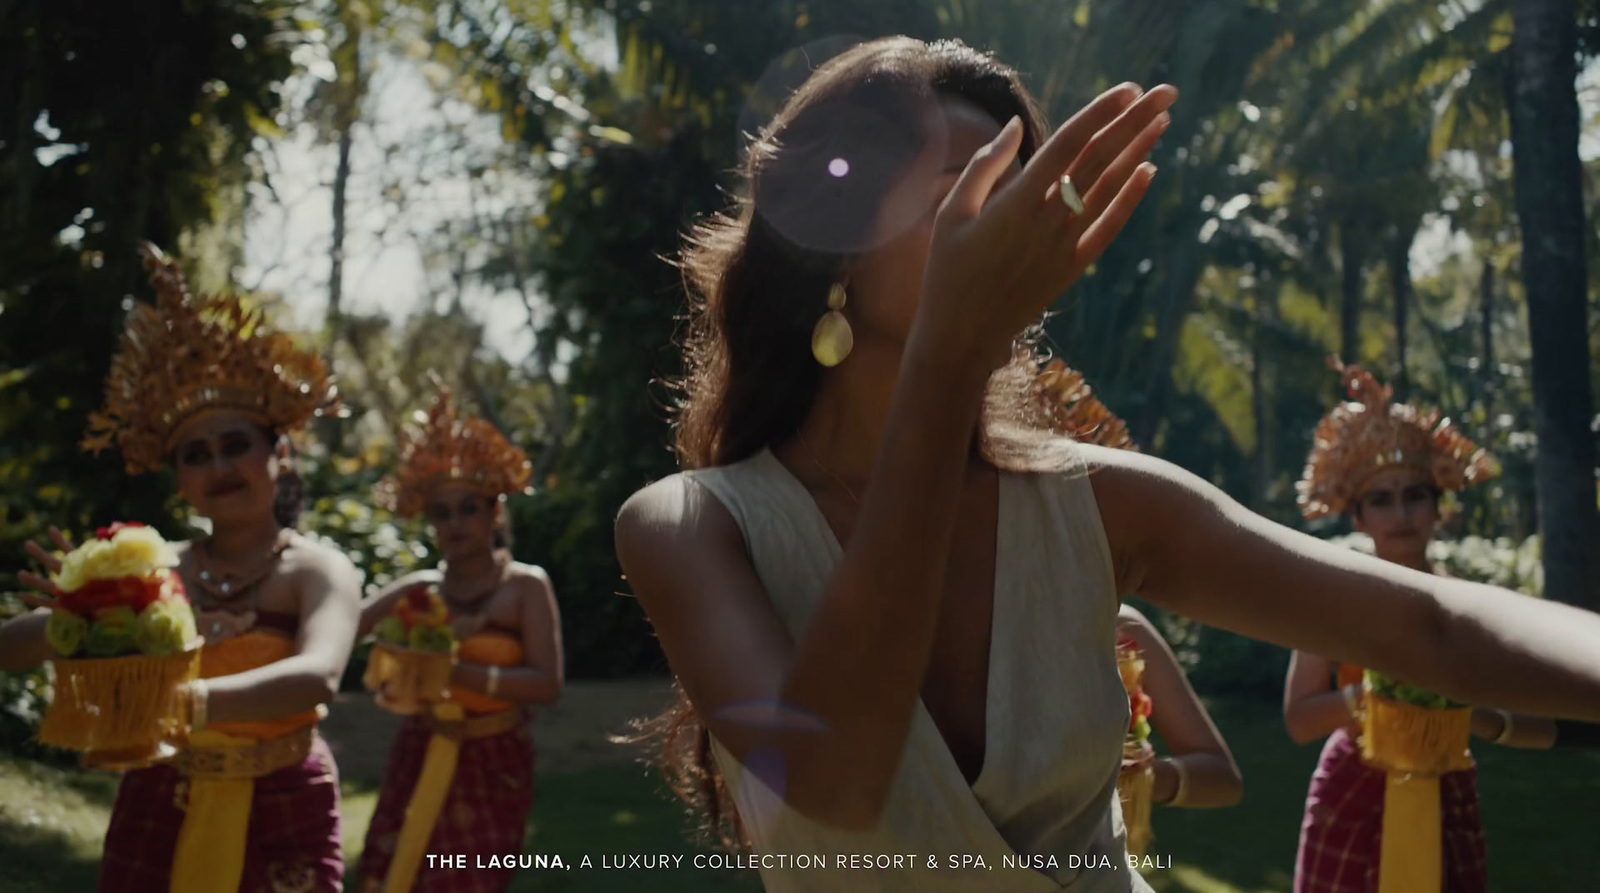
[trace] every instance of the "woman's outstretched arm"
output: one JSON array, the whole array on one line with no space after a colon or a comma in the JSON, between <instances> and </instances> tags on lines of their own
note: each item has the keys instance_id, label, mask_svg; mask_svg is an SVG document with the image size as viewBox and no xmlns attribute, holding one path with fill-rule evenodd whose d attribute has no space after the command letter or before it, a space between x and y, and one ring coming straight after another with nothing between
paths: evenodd
<instances>
[{"instance_id":1,"label":"woman's outstretched arm","mask_svg":"<svg viewBox=\"0 0 1600 893\"><path fill-rule=\"evenodd\" d=\"M1421 573L1315 539L1249 512L1215 487L1172 464L1148 456L1084 446L1122 590L1199 621L1255 638L1376 670L1465 702L1561 719L1600 720L1600 615L1478 584Z\"/></svg>"},{"instance_id":2,"label":"woman's outstretched arm","mask_svg":"<svg viewBox=\"0 0 1600 893\"><path fill-rule=\"evenodd\" d=\"M1235 806L1243 797L1243 778L1224 739L1191 686L1169 645L1146 617L1131 606L1123 605L1119 612L1119 630L1137 640L1145 661L1143 688L1155 704L1150 723L1172 755L1155 762L1153 799L1158 803L1168 803L1179 793L1181 772L1183 800L1174 806L1205 808Z\"/></svg>"}]
</instances>

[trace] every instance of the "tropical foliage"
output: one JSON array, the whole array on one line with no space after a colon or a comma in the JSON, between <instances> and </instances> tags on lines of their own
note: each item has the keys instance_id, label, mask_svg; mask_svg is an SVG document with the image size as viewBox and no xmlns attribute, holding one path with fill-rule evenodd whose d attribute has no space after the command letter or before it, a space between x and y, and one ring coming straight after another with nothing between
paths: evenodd
<instances>
[{"instance_id":1,"label":"tropical foliage","mask_svg":"<svg viewBox=\"0 0 1600 893\"><path fill-rule=\"evenodd\" d=\"M612 515L630 491L674 469L667 422L684 297L671 258L691 220L722 205L744 142L816 63L854 39L892 33L965 39L1019 67L1056 121L1118 80L1177 83L1184 96L1156 159L1163 173L1124 237L1058 306L1047 327L1053 349L1082 371L1145 447L1207 477L1270 518L1298 524L1294 488L1313 424L1336 395L1323 359L1334 352L1374 368L1409 398L1443 407L1502 460L1503 477L1461 500L1444 561L1455 572L1537 590L1551 560L1572 563L1571 543L1549 556L1528 545L1540 526L1594 530L1594 492L1541 518L1538 442L1572 427L1540 428L1536 393L1591 394L1596 229L1568 231L1568 256L1591 260L1555 303L1585 322L1554 347L1547 328L1530 330L1513 142L1577 154L1537 117L1511 127L1523 62L1513 0L1136 0L1039 3L1028 0L648 0L206 0L125 8L77 3L1 5L0 172L0 564L21 566L20 544L54 522L75 530L116 517L147 519L178 536L185 521L163 477L127 478L114 459L88 459L75 448L125 309L146 297L132 248L141 238L179 247L203 286L255 289L281 267L300 270L295 284L258 296L307 329L333 360L354 418L322 429L302 459L312 498L305 526L342 544L377 583L430 558L421 527L373 508L369 489L392 464L396 431L441 376L534 455L540 491L512 504L518 555L549 567L560 596L574 675L658 671L662 661L612 556ZM319 160L316 256L245 261L270 220L290 232L299 212L284 154L302 144ZM406 313L354 301L350 257L398 246L420 257L423 304ZM1261 661L1259 647L1174 628L1200 659L1195 679ZM1584 0L1564 20L1581 69L1600 51L1600 3ZM1600 597L1566 572L1553 596L1596 605ZM524 352L503 351L507 327L527 333ZM35 679L0 689L12 710ZM1568 182L1592 222L1597 195ZM1594 88L1579 103L1593 132Z\"/></svg>"}]
</instances>

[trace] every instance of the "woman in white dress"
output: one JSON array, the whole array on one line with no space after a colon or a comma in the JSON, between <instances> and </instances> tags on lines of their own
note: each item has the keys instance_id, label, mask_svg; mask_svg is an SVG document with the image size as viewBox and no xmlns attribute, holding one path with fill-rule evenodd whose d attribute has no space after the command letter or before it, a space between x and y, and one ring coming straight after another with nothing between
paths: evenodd
<instances>
[{"instance_id":1,"label":"woman in white dress","mask_svg":"<svg viewBox=\"0 0 1600 893\"><path fill-rule=\"evenodd\" d=\"M1037 370L1023 334L1107 247L1135 209L1155 173L1145 160L1167 124L1174 88L1112 88L1050 136L1013 71L963 46L894 38L862 44L820 67L750 147L742 206L696 231L683 262L695 298L677 436L684 472L645 487L620 510L617 553L687 698L657 725L679 785L714 796L724 782L750 853L734 857L760 869L767 890L1148 890L1126 863L1116 784L1129 707L1113 656L1119 597L1132 594L1210 625L1388 672L1467 701L1543 715L1600 720L1600 617L1406 569L1316 541L1254 515L1202 480L1154 457L1066 442L1028 418L1026 391Z\"/></svg>"}]
</instances>

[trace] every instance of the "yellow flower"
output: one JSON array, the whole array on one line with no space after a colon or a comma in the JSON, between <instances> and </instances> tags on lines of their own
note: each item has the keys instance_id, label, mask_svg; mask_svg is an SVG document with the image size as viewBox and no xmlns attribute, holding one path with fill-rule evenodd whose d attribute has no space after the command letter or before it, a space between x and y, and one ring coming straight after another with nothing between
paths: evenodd
<instances>
[{"instance_id":1,"label":"yellow flower","mask_svg":"<svg viewBox=\"0 0 1600 893\"><path fill-rule=\"evenodd\" d=\"M89 630L89 622L82 617L67 610L57 609L52 611L46 625L46 634L47 640L57 653L65 657L70 657L77 653L83 645Z\"/></svg>"},{"instance_id":2,"label":"yellow flower","mask_svg":"<svg viewBox=\"0 0 1600 893\"><path fill-rule=\"evenodd\" d=\"M111 538L90 540L63 557L61 569L54 575L53 582L62 592L74 592L92 580L108 580L131 576L143 576L157 569L175 567L178 563L176 552L152 527L122 527Z\"/></svg>"},{"instance_id":3,"label":"yellow flower","mask_svg":"<svg viewBox=\"0 0 1600 893\"><path fill-rule=\"evenodd\" d=\"M137 650L137 616L129 607L119 606L98 612L95 620L90 624L85 641L85 646L90 656L109 657L125 655Z\"/></svg>"},{"instance_id":4,"label":"yellow flower","mask_svg":"<svg viewBox=\"0 0 1600 893\"><path fill-rule=\"evenodd\" d=\"M109 541L92 540L87 542L63 556L61 568L53 575L53 582L56 588L64 592L74 592L90 580L89 570L99 554L110 549Z\"/></svg>"},{"instance_id":5,"label":"yellow flower","mask_svg":"<svg viewBox=\"0 0 1600 893\"><path fill-rule=\"evenodd\" d=\"M148 655L165 655L179 652L198 635L190 603L181 599L170 599L153 602L138 616L136 636L136 643L140 651Z\"/></svg>"}]
</instances>

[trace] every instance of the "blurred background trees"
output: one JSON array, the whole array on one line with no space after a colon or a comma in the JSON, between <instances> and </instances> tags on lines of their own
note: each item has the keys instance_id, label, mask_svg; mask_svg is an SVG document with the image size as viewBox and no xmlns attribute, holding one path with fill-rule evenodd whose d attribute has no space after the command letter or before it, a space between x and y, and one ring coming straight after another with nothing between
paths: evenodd
<instances>
[{"instance_id":1,"label":"blurred background trees","mask_svg":"<svg viewBox=\"0 0 1600 893\"><path fill-rule=\"evenodd\" d=\"M328 352L354 417L319 430L303 456L314 502L305 526L347 547L376 583L430 559L421 527L373 508L369 489L393 463L396 428L431 396L428 373L439 374L534 457L540 491L512 503L518 556L549 568L560 596L575 677L655 672L664 666L611 553L613 512L632 490L675 469L666 421L684 296L670 259L694 217L720 207L743 145L813 66L853 40L893 33L963 39L1020 68L1056 122L1113 83L1172 81L1183 91L1151 195L1122 238L1050 318L1049 341L1124 416L1145 448L1205 476L1260 513L1298 525L1293 491L1315 421L1336 397L1328 354L1369 365L1407 398L1441 407L1502 460L1503 477L1458 500L1442 562L1465 573L1599 608L1593 431L1596 157L1600 155L1600 3L1236 0L1031 3L1027 0L634 0L159 0L134 11L70 0L0 6L0 434L0 565L21 567L21 542L54 523L78 530L117 517L163 522L174 535L185 525L163 477L127 478L114 457L88 458L75 447L127 307L150 297L134 258L141 238L177 248L202 287L247 290ZM1277 693L1282 651L1166 619L1203 689ZM0 713L32 703L5 682Z\"/></svg>"}]
</instances>

